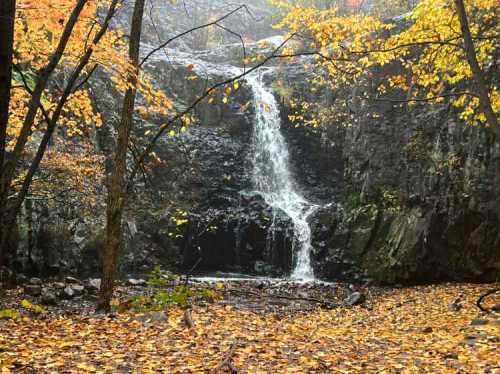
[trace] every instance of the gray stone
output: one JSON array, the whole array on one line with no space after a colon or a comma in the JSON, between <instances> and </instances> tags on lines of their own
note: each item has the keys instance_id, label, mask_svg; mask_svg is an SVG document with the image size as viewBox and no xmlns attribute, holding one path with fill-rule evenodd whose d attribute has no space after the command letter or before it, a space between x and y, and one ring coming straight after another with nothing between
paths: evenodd
<instances>
[{"instance_id":1,"label":"gray stone","mask_svg":"<svg viewBox=\"0 0 500 374\"><path fill-rule=\"evenodd\" d=\"M454 312L456 312L462 309L462 305L458 302L453 302L449 304L448 305L448 310Z\"/></svg>"},{"instance_id":2,"label":"gray stone","mask_svg":"<svg viewBox=\"0 0 500 374\"><path fill-rule=\"evenodd\" d=\"M490 322L488 320L482 319L473 319L470 324L472 326L479 326L486 325Z\"/></svg>"},{"instance_id":3,"label":"gray stone","mask_svg":"<svg viewBox=\"0 0 500 374\"><path fill-rule=\"evenodd\" d=\"M41 285L35 284L24 285L24 293L31 296L40 296L42 291Z\"/></svg>"},{"instance_id":4,"label":"gray stone","mask_svg":"<svg viewBox=\"0 0 500 374\"><path fill-rule=\"evenodd\" d=\"M41 300L43 304L48 305L57 305L57 299L56 294L52 291L48 289L43 289L42 291L42 295Z\"/></svg>"},{"instance_id":5,"label":"gray stone","mask_svg":"<svg viewBox=\"0 0 500 374\"><path fill-rule=\"evenodd\" d=\"M352 292L344 301L344 303L348 306L353 306L362 304L365 300L366 299L364 295L360 292Z\"/></svg>"},{"instance_id":6,"label":"gray stone","mask_svg":"<svg viewBox=\"0 0 500 374\"><path fill-rule=\"evenodd\" d=\"M135 279L131 278L127 280L127 284L133 286L143 286L147 284L147 282L143 279Z\"/></svg>"},{"instance_id":7,"label":"gray stone","mask_svg":"<svg viewBox=\"0 0 500 374\"><path fill-rule=\"evenodd\" d=\"M101 281L100 279L95 278L93 279L89 279L88 284L88 288L93 291L97 291L100 289Z\"/></svg>"},{"instance_id":8,"label":"gray stone","mask_svg":"<svg viewBox=\"0 0 500 374\"><path fill-rule=\"evenodd\" d=\"M148 322L161 322L166 321L168 320L168 316L166 312L162 311L153 311L155 312L150 312L143 314L137 316L136 318L138 321L147 323Z\"/></svg>"},{"instance_id":9,"label":"gray stone","mask_svg":"<svg viewBox=\"0 0 500 374\"><path fill-rule=\"evenodd\" d=\"M29 284L32 285L42 285L42 282L40 278L33 277L29 279Z\"/></svg>"},{"instance_id":10,"label":"gray stone","mask_svg":"<svg viewBox=\"0 0 500 374\"><path fill-rule=\"evenodd\" d=\"M65 288L65 284L61 282L54 282L53 285L54 288L59 289L63 289Z\"/></svg>"},{"instance_id":11,"label":"gray stone","mask_svg":"<svg viewBox=\"0 0 500 374\"><path fill-rule=\"evenodd\" d=\"M73 298L75 296L75 292L71 286L66 286L60 293L60 297L62 298L69 299Z\"/></svg>"},{"instance_id":12,"label":"gray stone","mask_svg":"<svg viewBox=\"0 0 500 374\"><path fill-rule=\"evenodd\" d=\"M20 274L16 275L16 280L18 284L23 284L28 283L28 278L23 274Z\"/></svg>"},{"instance_id":13,"label":"gray stone","mask_svg":"<svg viewBox=\"0 0 500 374\"><path fill-rule=\"evenodd\" d=\"M77 279L73 277L68 276L68 277L65 278L66 283L73 284L81 284L80 280Z\"/></svg>"},{"instance_id":14,"label":"gray stone","mask_svg":"<svg viewBox=\"0 0 500 374\"><path fill-rule=\"evenodd\" d=\"M71 288L74 292L75 296L78 296L83 294L85 290L85 287L82 285L76 284L74 284L70 286Z\"/></svg>"}]
</instances>

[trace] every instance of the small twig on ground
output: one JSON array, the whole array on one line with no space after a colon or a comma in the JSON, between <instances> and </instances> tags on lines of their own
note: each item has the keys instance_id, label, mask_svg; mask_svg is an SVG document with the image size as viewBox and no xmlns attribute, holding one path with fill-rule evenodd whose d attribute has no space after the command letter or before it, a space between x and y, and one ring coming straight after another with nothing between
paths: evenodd
<instances>
[{"instance_id":1,"label":"small twig on ground","mask_svg":"<svg viewBox=\"0 0 500 374\"><path fill-rule=\"evenodd\" d=\"M500 288L496 288L488 291L480 296L477 300L476 302L476 306L482 311L488 313L492 312L488 309L482 306L482 303L484 299L490 295L497 293L500 293Z\"/></svg>"},{"instance_id":2,"label":"small twig on ground","mask_svg":"<svg viewBox=\"0 0 500 374\"><path fill-rule=\"evenodd\" d=\"M194 328L194 322L192 318L191 309L187 309L185 311L184 310L183 321L187 327L191 329Z\"/></svg>"},{"instance_id":3,"label":"small twig on ground","mask_svg":"<svg viewBox=\"0 0 500 374\"><path fill-rule=\"evenodd\" d=\"M237 342L233 342L235 343L232 343L228 351L221 362L217 365L217 367L211 370L209 374L217 374L218 372L226 367L231 371L231 373L235 374L239 372L237 368L236 369L232 363L231 364L232 357L234 354L238 346Z\"/></svg>"}]
</instances>

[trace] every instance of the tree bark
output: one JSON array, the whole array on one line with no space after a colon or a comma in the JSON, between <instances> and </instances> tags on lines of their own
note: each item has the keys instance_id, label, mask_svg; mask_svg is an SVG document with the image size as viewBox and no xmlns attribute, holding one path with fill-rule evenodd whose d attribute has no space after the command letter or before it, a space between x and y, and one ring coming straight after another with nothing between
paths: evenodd
<instances>
[{"instance_id":1,"label":"tree bark","mask_svg":"<svg viewBox=\"0 0 500 374\"><path fill-rule=\"evenodd\" d=\"M103 256L103 267L98 305L98 310L110 311L110 304L113 293L119 255L122 244L122 219L126 198L126 159L130 133L133 127L133 118L139 69L139 54L143 14L145 0L136 0L132 18L129 49L129 59L134 69L130 72L128 77L129 87L125 94L119 126L117 143L113 159L113 166L108 186L106 234L106 239Z\"/></svg>"},{"instance_id":2,"label":"tree bark","mask_svg":"<svg viewBox=\"0 0 500 374\"><path fill-rule=\"evenodd\" d=\"M12 64L13 50L16 0L2 0L0 3L0 44L3 48L0 48L0 177L2 173L5 158L6 136L8 121L11 85L12 77Z\"/></svg>"},{"instance_id":3,"label":"tree bark","mask_svg":"<svg viewBox=\"0 0 500 374\"><path fill-rule=\"evenodd\" d=\"M2 46L0 49L0 191L2 190L1 185L3 180L5 157L6 159L6 138L9 114L10 95L11 91L12 73L12 65L14 34L16 0L2 0L0 3L0 46ZM3 224L6 208L6 201L0 200L0 266L5 263L5 251L2 250L4 239L3 230L4 226Z\"/></svg>"},{"instance_id":4,"label":"tree bark","mask_svg":"<svg viewBox=\"0 0 500 374\"><path fill-rule=\"evenodd\" d=\"M454 0L455 6L459 19L468 63L472 71L477 94L479 98L481 110L485 114L489 127L497 139L500 139L500 128L497 116L493 109L489 94L489 89L485 79L484 74L478 62L474 44L470 30L468 19L463 0Z\"/></svg>"}]
</instances>

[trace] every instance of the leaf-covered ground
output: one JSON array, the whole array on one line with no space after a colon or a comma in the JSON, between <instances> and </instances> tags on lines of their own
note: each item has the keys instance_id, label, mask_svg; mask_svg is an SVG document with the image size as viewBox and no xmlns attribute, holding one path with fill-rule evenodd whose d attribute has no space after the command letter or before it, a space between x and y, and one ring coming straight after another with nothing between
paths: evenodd
<instances>
[{"instance_id":1,"label":"leaf-covered ground","mask_svg":"<svg viewBox=\"0 0 500 374\"><path fill-rule=\"evenodd\" d=\"M500 373L500 327L498 314L481 315L474 305L477 296L492 285L440 285L389 290L372 297L366 305L351 308L321 309L300 313L283 311L279 313L255 312L217 304L193 308L192 317L195 324L190 330L184 322L184 312L179 309L168 310L168 319L157 321L128 314L121 314L115 317L85 317L51 318L26 322L0 321L0 373L208 373L219 367L221 373L237 370L243 373ZM459 308L450 308L449 304L460 296Z\"/></svg>"}]
</instances>

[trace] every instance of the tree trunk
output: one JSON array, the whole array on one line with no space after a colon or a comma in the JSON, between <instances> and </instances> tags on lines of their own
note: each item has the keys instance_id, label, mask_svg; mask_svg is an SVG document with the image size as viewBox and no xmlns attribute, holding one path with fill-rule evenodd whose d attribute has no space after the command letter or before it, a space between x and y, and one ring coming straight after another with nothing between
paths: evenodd
<instances>
[{"instance_id":1,"label":"tree trunk","mask_svg":"<svg viewBox=\"0 0 500 374\"><path fill-rule=\"evenodd\" d=\"M139 53L142 23L145 0L136 0L132 20L129 49L129 59L135 70L129 73L128 81L130 85L125 94L122 110L120 123L118 129L118 138L113 161L113 166L108 185L106 237L103 259L103 268L98 305L98 310L110 311L110 304L113 293L119 255L122 244L122 218L126 197L126 184L125 180L126 168L126 158L130 133L133 127L133 116L136 94L136 88L139 70Z\"/></svg>"},{"instance_id":2,"label":"tree trunk","mask_svg":"<svg viewBox=\"0 0 500 374\"><path fill-rule=\"evenodd\" d=\"M0 49L0 187L3 183L4 165L6 154L6 138L8 122L10 97L12 77L12 64L14 36L15 14L16 4L15 0L0 0L0 46L2 46ZM2 249L5 235L3 222L6 211L6 201L0 201L0 267L5 263L5 251Z\"/></svg>"},{"instance_id":3,"label":"tree trunk","mask_svg":"<svg viewBox=\"0 0 500 374\"><path fill-rule=\"evenodd\" d=\"M454 0L461 27L462 36L464 40L464 46L466 53L468 63L471 68L476 88L476 93L479 97L481 110L485 115L489 126L497 139L500 139L500 128L497 116L493 109L489 95L489 89L485 79L484 74L479 64L470 30L469 24L463 0Z\"/></svg>"},{"instance_id":4,"label":"tree trunk","mask_svg":"<svg viewBox=\"0 0 500 374\"><path fill-rule=\"evenodd\" d=\"M12 62L14 35L14 25L16 3L15 0L2 0L0 3L0 44L3 48L0 48L0 175L1 177L5 157L6 135L8 120L10 96L12 76Z\"/></svg>"}]
</instances>

